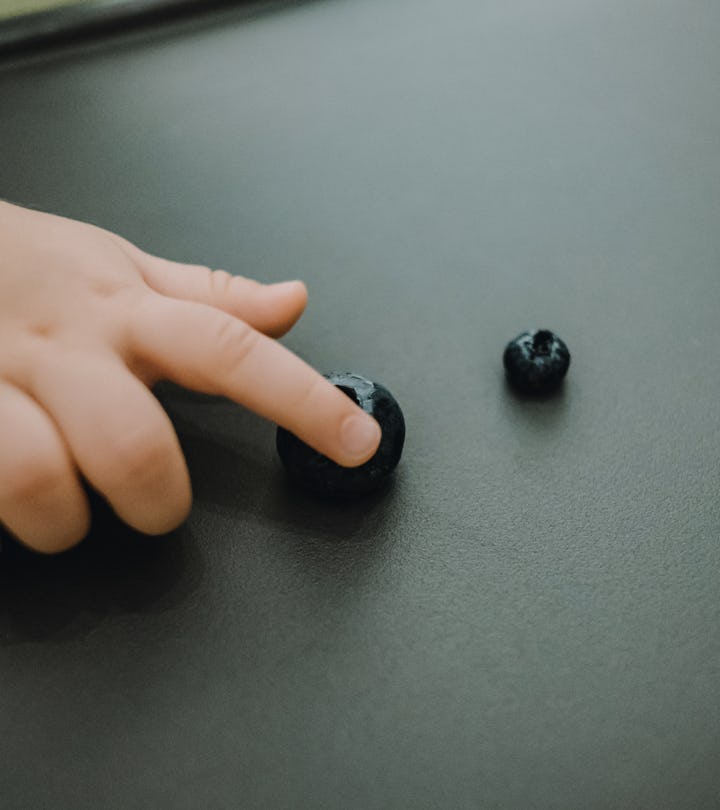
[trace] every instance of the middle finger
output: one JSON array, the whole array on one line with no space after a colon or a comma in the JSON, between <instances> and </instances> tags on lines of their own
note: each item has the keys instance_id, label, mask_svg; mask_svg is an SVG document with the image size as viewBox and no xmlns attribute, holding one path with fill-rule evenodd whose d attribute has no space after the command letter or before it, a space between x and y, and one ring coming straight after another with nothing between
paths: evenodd
<instances>
[{"instance_id":1,"label":"middle finger","mask_svg":"<svg viewBox=\"0 0 720 810\"><path fill-rule=\"evenodd\" d=\"M187 516L191 501L190 479L180 445L169 417L152 394L115 355L66 350L56 352L44 358L41 372L34 375L32 393L54 418L70 449L79 468L90 484L104 496L121 519L140 531L149 534L160 534L175 528Z\"/></svg>"}]
</instances>

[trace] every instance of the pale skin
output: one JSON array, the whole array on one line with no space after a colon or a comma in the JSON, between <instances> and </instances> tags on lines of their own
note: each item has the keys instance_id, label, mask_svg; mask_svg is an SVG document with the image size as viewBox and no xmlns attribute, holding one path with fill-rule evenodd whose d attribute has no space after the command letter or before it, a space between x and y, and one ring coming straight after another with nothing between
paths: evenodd
<instances>
[{"instance_id":1,"label":"pale skin","mask_svg":"<svg viewBox=\"0 0 720 810\"><path fill-rule=\"evenodd\" d=\"M115 234L84 223L0 202L0 524L26 545L44 554L62 551L80 542L89 530L90 512L83 481L102 495L124 522L144 534L158 535L178 527L188 516L192 500L189 474L174 428L150 388L162 378L206 394L222 395L289 430L343 466L358 466L374 455L382 435L378 424L319 374L275 339L288 331L304 311L308 294L302 281L266 285L218 270L166 260L149 254Z\"/></svg>"}]
</instances>

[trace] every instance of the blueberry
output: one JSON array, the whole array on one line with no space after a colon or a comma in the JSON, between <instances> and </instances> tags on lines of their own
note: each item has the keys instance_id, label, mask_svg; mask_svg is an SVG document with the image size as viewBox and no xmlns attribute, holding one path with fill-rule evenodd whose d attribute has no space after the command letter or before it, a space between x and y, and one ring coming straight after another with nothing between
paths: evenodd
<instances>
[{"instance_id":1,"label":"blueberry","mask_svg":"<svg viewBox=\"0 0 720 810\"><path fill-rule=\"evenodd\" d=\"M507 345L504 352L503 361L508 380L519 391L530 394L547 394L558 387L567 373L570 363L570 354L566 345L559 337L549 330L542 329L522 333Z\"/></svg>"},{"instance_id":2,"label":"blueberry","mask_svg":"<svg viewBox=\"0 0 720 810\"><path fill-rule=\"evenodd\" d=\"M334 372L324 376L363 409L377 420L382 430L382 438L376 454L368 461L359 467L351 468L342 467L310 447L287 430L278 427L276 438L277 451L291 479L301 487L317 495L345 497L364 494L377 488L388 479L400 460L405 436L405 421L400 407L390 392L382 385L350 372Z\"/></svg>"}]
</instances>

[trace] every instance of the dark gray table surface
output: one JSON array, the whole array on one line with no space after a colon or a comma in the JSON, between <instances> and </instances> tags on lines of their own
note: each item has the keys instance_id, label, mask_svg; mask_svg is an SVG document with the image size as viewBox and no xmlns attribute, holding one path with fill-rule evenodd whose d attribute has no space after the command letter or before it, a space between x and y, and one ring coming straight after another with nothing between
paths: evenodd
<instances>
[{"instance_id":1,"label":"dark gray table surface","mask_svg":"<svg viewBox=\"0 0 720 810\"><path fill-rule=\"evenodd\" d=\"M312 292L308 313L284 342L321 370L355 369L386 383L403 405L408 427L406 450L392 491L348 506L326 505L292 492L274 455L274 427L230 403L165 386L158 391L180 434L193 478L196 505L186 526L164 539L134 536L100 508L92 537L72 554L45 560L8 543L0 558L0 806L18 808L720 808L720 5L712 0L442 0L326 0L250 11L243 8L4 64L0 71L0 196L109 227L154 252L270 280L302 276ZM500 360L505 341L532 325L558 330L574 357L563 395L545 402L519 400L504 385Z\"/></svg>"}]
</instances>

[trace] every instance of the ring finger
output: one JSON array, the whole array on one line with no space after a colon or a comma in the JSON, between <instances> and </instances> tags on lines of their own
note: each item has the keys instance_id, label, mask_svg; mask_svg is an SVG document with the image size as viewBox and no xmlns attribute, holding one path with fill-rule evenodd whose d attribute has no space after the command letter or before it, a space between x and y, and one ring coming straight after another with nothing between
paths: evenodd
<instances>
[{"instance_id":1,"label":"ring finger","mask_svg":"<svg viewBox=\"0 0 720 810\"><path fill-rule=\"evenodd\" d=\"M52 421L39 405L24 393L10 384L0 381L0 521L19 539L33 549L46 553L59 552L79 542L89 530L89 509L86 497L66 447Z\"/></svg>"}]
</instances>

